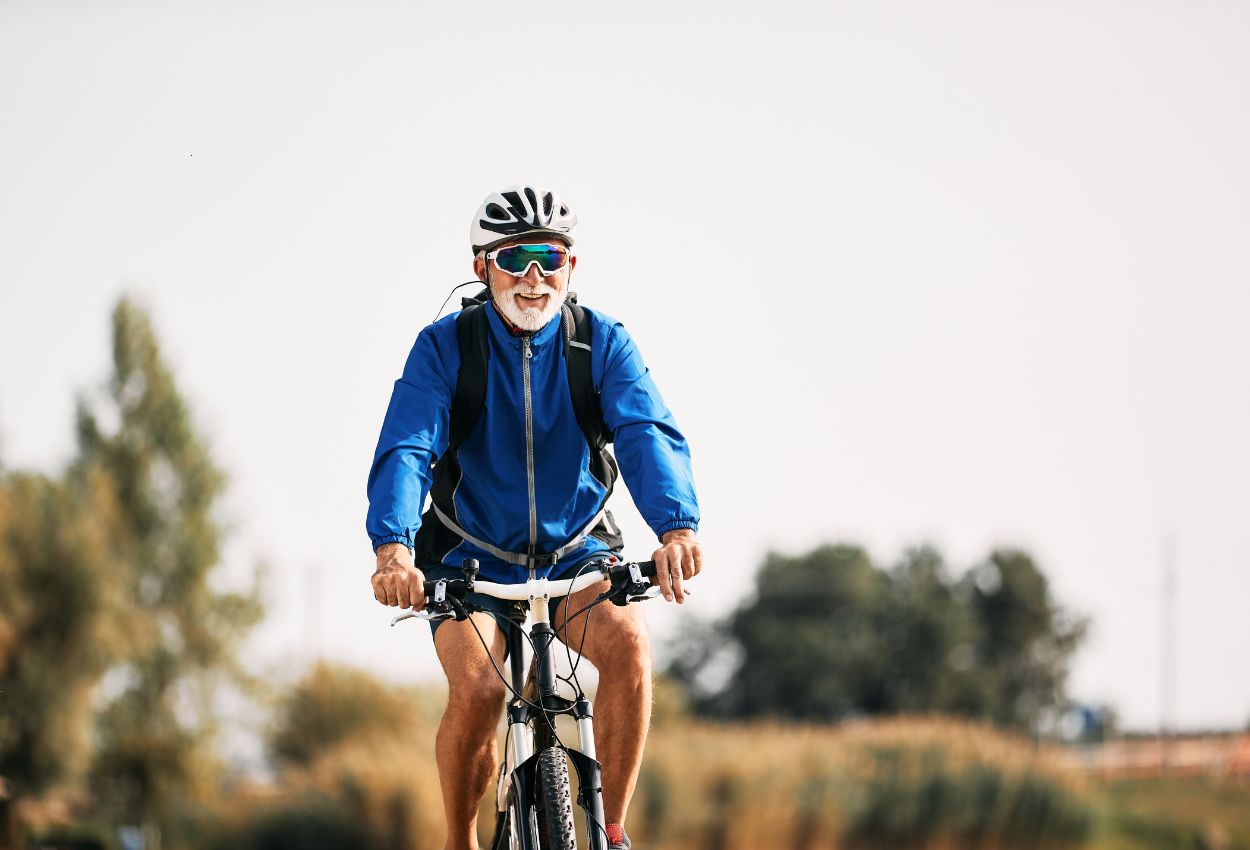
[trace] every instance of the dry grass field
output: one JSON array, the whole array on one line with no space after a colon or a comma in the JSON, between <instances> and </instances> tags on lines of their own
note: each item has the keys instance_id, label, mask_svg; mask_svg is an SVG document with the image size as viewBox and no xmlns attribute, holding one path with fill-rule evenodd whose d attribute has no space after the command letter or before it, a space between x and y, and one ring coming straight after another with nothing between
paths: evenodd
<instances>
[{"instance_id":1,"label":"dry grass field","mask_svg":"<svg viewBox=\"0 0 1250 850\"><path fill-rule=\"evenodd\" d=\"M976 725L943 719L914 719L852 724L829 728L769 724L721 726L704 723L660 723L654 732L628 826L637 846L649 850L708 850L926 848L1063 848L1084 846L1097 825L1091 787L1034 744ZM396 848L434 850L442 846L441 806L428 735L414 735L406 740L370 736L344 742L304 769L285 774L277 787L251 790L223 807L221 825L209 843L224 848ZM482 841L486 840L491 818L484 817Z\"/></svg>"},{"instance_id":2,"label":"dry grass field","mask_svg":"<svg viewBox=\"0 0 1250 850\"><path fill-rule=\"evenodd\" d=\"M1179 848L1250 850L1250 785L1212 779L1104 779L1083 771L1068 750L1051 748L977 724L942 718L875 720L828 727L764 723L717 725L663 712L657 718L628 825L636 846L643 850L1011 850L1160 850ZM372 732L340 742L306 766L283 773L273 784L240 788L202 817L193 846L210 850L440 850L444 833L429 718L404 735ZM483 806L481 838L484 847L493 821L490 799Z\"/></svg>"}]
</instances>

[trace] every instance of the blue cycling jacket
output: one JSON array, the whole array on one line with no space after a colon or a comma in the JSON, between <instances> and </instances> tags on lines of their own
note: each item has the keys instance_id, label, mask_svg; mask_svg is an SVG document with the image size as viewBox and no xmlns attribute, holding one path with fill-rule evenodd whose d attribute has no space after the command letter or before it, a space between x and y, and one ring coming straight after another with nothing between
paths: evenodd
<instances>
[{"instance_id":1,"label":"blue cycling jacket","mask_svg":"<svg viewBox=\"0 0 1250 850\"><path fill-rule=\"evenodd\" d=\"M489 363L485 401L479 421L456 453L462 475L452 494L456 522L468 536L508 552L525 552L531 543L538 552L553 552L577 538L595 518L603 504L607 487L589 471L590 449L578 423L570 395L559 315L532 336L513 336L492 304L488 306ZM687 443L662 399L635 344L619 321L583 307L592 324L591 374L622 475L640 513L657 536L676 528L698 529L699 514ZM448 447L451 400L455 393L460 361L454 313L423 329L393 390L368 479L369 508L366 527L375 549L386 542L402 542L412 548L432 481L432 466ZM527 568L507 562L453 534L451 547L436 560L458 567L467 556L479 559L482 579L511 583L526 580ZM609 548L602 538L592 536L560 558L571 563ZM440 522L429 513L424 522Z\"/></svg>"}]
</instances>

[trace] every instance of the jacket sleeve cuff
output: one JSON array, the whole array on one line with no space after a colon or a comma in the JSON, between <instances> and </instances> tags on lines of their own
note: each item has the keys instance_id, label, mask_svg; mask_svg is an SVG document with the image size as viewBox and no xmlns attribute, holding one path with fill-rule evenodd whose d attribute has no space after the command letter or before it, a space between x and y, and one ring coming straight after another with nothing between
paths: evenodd
<instances>
[{"instance_id":1,"label":"jacket sleeve cuff","mask_svg":"<svg viewBox=\"0 0 1250 850\"><path fill-rule=\"evenodd\" d=\"M396 542L404 544L411 552L413 548L411 536L404 534L389 534L391 535L371 536L374 552L383 545Z\"/></svg>"},{"instance_id":2,"label":"jacket sleeve cuff","mask_svg":"<svg viewBox=\"0 0 1250 850\"><path fill-rule=\"evenodd\" d=\"M698 528L698 521L689 519L675 519L662 524L655 529L658 538L661 538L666 532L677 529L687 528L697 532Z\"/></svg>"}]
</instances>

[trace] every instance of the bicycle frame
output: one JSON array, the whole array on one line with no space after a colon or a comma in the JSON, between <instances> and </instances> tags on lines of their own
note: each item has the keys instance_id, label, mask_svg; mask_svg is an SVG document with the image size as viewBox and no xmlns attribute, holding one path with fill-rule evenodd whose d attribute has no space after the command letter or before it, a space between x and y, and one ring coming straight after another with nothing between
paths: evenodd
<instances>
[{"instance_id":1,"label":"bicycle frame","mask_svg":"<svg viewBox=\"0 0 1250 850\"><path fill-rule=\"evenodd\" d=\"M572 701L557 694L555 668L550 648L556 637L550 623L548 584L545 579L535 579L532 572L526 588L530 591L530 611L533 621L529 634L534 648L533 679L527 682L523 656L525 637L522 625L511 622L507 637L513 695L507 703L508 747L500 772L496 798L497 818L493 848L502 848L503 832L507 827L507 801L509 789L516 787L518 799L528 804L535 799L537 753L551 746L558 746L565 751L578 778L577 802L586 815L590 850L608 850L606 837L603 831L604 817L600 766L596 759L591 702L582 694ZM568 714L574 718L578 732L578 749L567 748L556 740L554 732L555 717ZM532 837L523 827L518 832L523 850L539 850L528 845Z\"/></svg>"},{"instance_id":2,"label":"bicycle frame","mask_svg":"<svg viewBox=\"0 0 1250 850\"><path fill-rule=\"evenodd\" d=\"M519 814L532 812L537 798L539 756L553 746L563 751L579 779L576 801L586 815L589 850L607 850L600 766L596 757L591 703L580 690L572 700L558 695L552 646L557 636L550 623L550 599L553 594L569 598L575 592L611 577L613 591L600 597L595 604L610 598L618 606L653 597L660 589L649 586L643 574L653 576L656 570L652 562L622 564L614 559L603 562L600 569L569 580L550 581L536 576L533 568L525 585L505 585L476 581L477 561L465 561L465 580L426 582L427 610L403 613L392 620L392 625L409 618L434 619L466 616L465 596L447 592L455 584L461 594L475 591L502 599L528 602L532 623L528 636L535 652L529 677L524 664L525 631L523 623L508 621L506 638L510 662L511 695L506 704L508 736L497 784L495 834L490 845L493 850L510 850L510 837L517 837L520 850L539 850L533 822L509 826L508 803L512 793ZM564 745L555 734L555 718L563 714L574 718L578 732L578 750Z\"/></svg>"}]
</instances>

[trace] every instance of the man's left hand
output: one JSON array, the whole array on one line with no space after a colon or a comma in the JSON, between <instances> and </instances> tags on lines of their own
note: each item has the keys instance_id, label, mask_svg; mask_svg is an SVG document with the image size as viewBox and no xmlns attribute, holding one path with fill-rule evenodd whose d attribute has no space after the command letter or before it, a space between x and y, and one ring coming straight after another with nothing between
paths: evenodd
<instances>
[{"instance_id":1,"label":"man's left hand","mask_svg":"<svg viewBox=\"0 0 1250 850\"><path fill-rule=\"evenodd\" d=\"M661 538L661 547L652 554L652 559L656 565L655 583L658 584L665 599L680 604L684 602L687 594L683 582L699 574L702 569L702 554L701 547L693 530L683 528L668 531Z\"/></svg>"}]
</instances>

